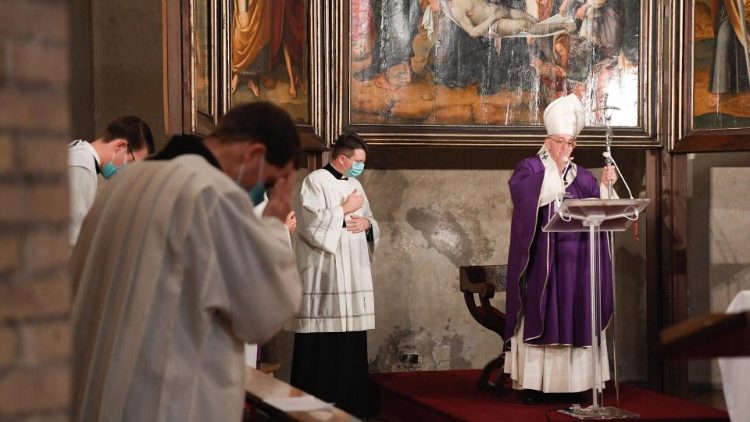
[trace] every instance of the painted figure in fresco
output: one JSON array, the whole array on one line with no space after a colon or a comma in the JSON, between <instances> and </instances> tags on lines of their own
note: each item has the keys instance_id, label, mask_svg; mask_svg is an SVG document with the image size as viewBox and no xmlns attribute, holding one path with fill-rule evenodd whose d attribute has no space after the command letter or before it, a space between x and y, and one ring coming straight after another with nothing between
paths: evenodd
<instances>
[{"instance_id":1,"label":"painted figure in fresco","mask_svg":"<svg viewBox=\"0 0 750 422\"><path fill-rule=\"evenodd\" d=\"M291 99L297 98L297 86L304 92L305 86L303 77L304 71L304 64L307 52L306 48L307 42L306 38L307 30L307 6L305 0L273 0L271 31L271 37L269 45L269 61L268 65L269 77L263 79L264 86L272 88L275 82L272 71L279 65L284 65L290 82L288 92Z\"/></svg>"},{"instance_id":2,"label":"painted figure in fresco","mask_svg":"<svg viewBox=\"0 0 750 422\"><path fill-rule=\"evenodd\" d=\"M539 75L540 81L541 97L548 102L573 92L583 97L585 86L591 71L590 61L586 54L590 52L590 45L582 38L563 33L552 37L551 48L545 43L540 43L537 56L532 60L532 65Z\"/></svg>"},{"instance_id":3,"label":"painted figure in fresco","mask_svg":"<svg viewBox=\"0 0 750 422\"><path fill-rule=\"evenodd\" d=\"M372 0L371 8L376 35L371 55L371 65L359 72L354 74L355 78L362 81L368 81L373 80L376 86L387 89L393 89L397 88L387 78L386 71L391 68L404 75L403 80L407 83L412 82L413 72L410 62L413 52L413 40L419 29L419 23L422 16L422 8L419 0Z\"/></svg>"},{"instance_id":4,"label":"painted figure in fresco","mask_svg":"<svg viewBox=\"0 0 750 422\"><path fill-rule=\"evenodd\" d=\"M261 86L268 89L275 87L273 72L277 65L285 65L289 79L289 98L296 98L298 85L304 90L304 81L299 75L303 72L303 65L306 54L307 9L305 0L235 0L232 35L232 72L231 89L234 94L241 76L248 78L248 87L257 98L261 96Z\"/></svg>"},{"instance_id":5,"label":"painted figure in fresco","mask_svg":"<svg viewBox=\"0 0 750 422\"><path fill-rule=\"evenodd\" d=\"M575 18L583 21L579 33L579 35L588 39L595 45L596 49L595 53L599 56L599 60L606 58L616 58L620 51L622 44L622 38L623 4L622 0L578 0L576 1L583 4L576 9ZM566 0L560 8L566 7L570 0Z\"/></svg>"},{"instance_id":6,"label":"painted figure in fresco","mask_svg":"<svg viewBox=\"0 0 750 422\"><path fill-rule=\"evenodd\" d=\"M365 59L369 55L372 48L372 38L370 29L372 24L372 12L370 4L370 0L351 0L351 17L350 28L352 61L360 61Z\"/></svg>"},{"instance_id":7,"label":"painted figure in fresco","mask_svg":"<svg viewBox=\"0 0 750 422\"><path fill-rule=\"evenodd\" d=\"M232 71L231 90L233 94L236 89L241 75L248 79L248 87L256 97L260 97L259 77L268 70L268 46L271 39L271 30L272 2L268 0L235 0L233 21L232 42Z\"/></svg>"},{"instance_id":8,"label":"painted figure in fresco","mask_svg":"<svg viewBox=\"0 0 750 422\"><path fill-rule=\"evenodd\" d=\"M437 39L434 55L433 77L436 84L454 88L465 88L475 83L478 95L483 96L495 94L502 88L513 89L525 86L534 76L533 70L529 65L529 54L527 42L524 38L504 39L501 54L494 39L487 37L472 37L450 16L451 0L440 0L441 15L437 22Z\"/></svg>"},{"instance_id":9,"label":"painted figure in fresco","mask_svg":"<svg viewBox=\"0 0 750 422\"><path fill-rule=\"evenodd\" d=\"M527 12L536 18L540 21L545 20L554 15L559 14L565 16L571 15L573 5L571 5L570 0L525 0Z\"/></svg>"},{"instance_id":10,"label":"painted figure in fresco","mask_svg":"<svg viewBox=\"0 0 750 422\"><path fill-rule=\"evenodd\" d=\"M442 15L438 0L421 0L422 12L422 18L416 35L413 42L413 56L411 60L411 64L414 74L420 77L424 77L431 71L434 64L434 52L437 41L437 34L438 22Z\"/></svg>"},{"instance_id":11,"label":"painted figure in fresco","mask_svg":"<svg viewBox=\"0 0 750 422\"><path fill-rule=\"evenodd\" d=\"M637 30L639 19L639 6L634 2L627 4L621 0L563 0L559 5L558 12L562 14L574 13L576 19L581 22L579 31L568 38L556 36L551 54L541 54L541 64L537 59L535 67L539 72L544 91L555 96L572 92L585 99L587 108L595 109L603 105L603 99L613 80L621 75L633 73L633 65L626 60L634 56L637 64L638 46ZM550 75L550 66L556 64L564 58L566 50L568 59L564 80L560 76L559 68L555 75ZM557 93L552 93L550 87L553 80L556 84ZM563 81L566 88L561 91ZM592 113L591 118L598 117ZM594 124L594 119L588 123Z\"/></svg>"},{"instance_id":12,"label":"painted figure in fresco","mask_svg":"<svg viewBox=\"0 0 750 422\"><path fill-rule=\"evenodd\" d=\"M476 83L478 95L490 95L496 93L502 85L503 65L499 54L488 37L472 38L452 20L445 16L445 0L441 0L441 7L442 15L437 23L437 41L435 47L435 56L433 72L433 77L436 84L454 88L464 88Z\"/></svg>"},{"instance_id":13,"label":"painted figure in fresco","mask_svg":"<svg viewBox=\"0 0 750 422\"><path fill-rule=\"evenodd\" d=\"M576 23L568 21L549 24L541 23L536 18L521 10L515 9L485 0L449 0L448 5L451 18L465 31L473 38L484 36L497 37L504 37L516 35L523 32L534 35L548 35L560 31L573 31Z\"/></svg>"},{"instance_id":14,"label":"painted figure in fresco","mask_svg":"<svg viewBox=\"0 0 750 422\"><path fill-rule=\"evenodd\" d=\"M709 105L713 107L717 106L722 95L726 94L750 91L750 84L748 78L748 44L750 40L747 35L747 29L750 24L750 0L738 0L743 1L745 26L740 19L741 13L736 0L714 0L712 4L712 13L714 20L715 44L712 61L709 85Z\"/></svg>"}]
</instances>

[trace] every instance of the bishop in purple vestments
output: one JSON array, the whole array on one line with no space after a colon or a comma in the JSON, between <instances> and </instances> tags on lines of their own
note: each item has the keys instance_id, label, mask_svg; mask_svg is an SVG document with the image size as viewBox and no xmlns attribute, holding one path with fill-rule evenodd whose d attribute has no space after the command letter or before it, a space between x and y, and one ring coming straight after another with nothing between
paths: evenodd
<instances>
[{"instance_id":1,"label":"bishop in purple vestments","mask_svg":"<svg viewBox=\"0 0 750 422\"><path fill-rule=\"evenodd\" d=\"M536 155L519 162L509 182L513 208L509 254L506 308L506 341L511 343L506 356L505 372L510 373L515 388L549 392L576 392L591 389L591 347L589 233L546 233L541 230L555 213L562 198L601 198L607 183L616 181L615 169L607 166L600 181L587 169L572 163L571 155L576 139L584 125L583 105L574 94L554 100L545 110L544 117L548 135L543 146ZM606 328L612 316L613 303L610 254L605 233L600 238L601 328ZM607 380L606 348L603 348L602 370Z\"/></svg>"}]
</instances>

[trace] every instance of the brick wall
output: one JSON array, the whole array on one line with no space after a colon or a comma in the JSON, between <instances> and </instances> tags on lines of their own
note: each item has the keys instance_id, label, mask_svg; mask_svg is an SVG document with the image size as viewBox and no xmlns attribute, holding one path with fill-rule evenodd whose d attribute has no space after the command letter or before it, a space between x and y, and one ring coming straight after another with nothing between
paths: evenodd
<instances>
[{"instance_id":1,"label":"brick wall","mask_svg":"<svg viewBox=\"0 0 750 422\"><path fill-rule=\"evenodd\" d=\"M68 87L69 73L69 49L68 0L0 0L0 155L0 420L67 421L70 392L70 327L68 318L71 298L66 266L67 256L67 215L66 144L69 140L70 112Z\"/></svg>"}]
</instances>

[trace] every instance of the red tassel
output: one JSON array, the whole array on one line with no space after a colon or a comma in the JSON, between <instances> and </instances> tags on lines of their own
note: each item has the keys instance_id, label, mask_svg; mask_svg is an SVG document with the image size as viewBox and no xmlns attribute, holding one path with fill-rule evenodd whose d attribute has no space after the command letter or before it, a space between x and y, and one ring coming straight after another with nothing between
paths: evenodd
<instances>
[{"instance_id":1,"label":"red tassel","mask_svg":"<svg viewBox=\"0 0 750 422\"><path fill-rule=\"evenodd\" d=\"M639 228L638 223L639 225L639 220L636 220L634 223L634 238L637 242L639 239Z\"/></svg>"}]
</instances>

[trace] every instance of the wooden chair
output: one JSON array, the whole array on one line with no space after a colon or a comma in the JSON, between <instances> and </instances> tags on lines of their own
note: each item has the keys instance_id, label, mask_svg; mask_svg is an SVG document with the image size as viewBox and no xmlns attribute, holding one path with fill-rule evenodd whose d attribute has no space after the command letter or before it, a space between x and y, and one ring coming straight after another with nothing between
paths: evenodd
<instances>
[{"instance_id":1,"label":"wooden chair","mask_svg":"<svg viewBox=\"0 0 750 422\"><path fill-rule=\"evenodd\" d=\"M477 383L477 387L497 395L505 395L504 385L509 376L503 372L504 362L503 347L504 343L503 339L505 322L505 314L490 303L496 292L506 291L507 265L488 265L486 266L464 266L460 267L459 281L461 290L470 313L479 324L499 335L501 342L501 352L498 357L486 364ZM478 296L479 304L475 301Z\"/></svg>"}]
</instances>

